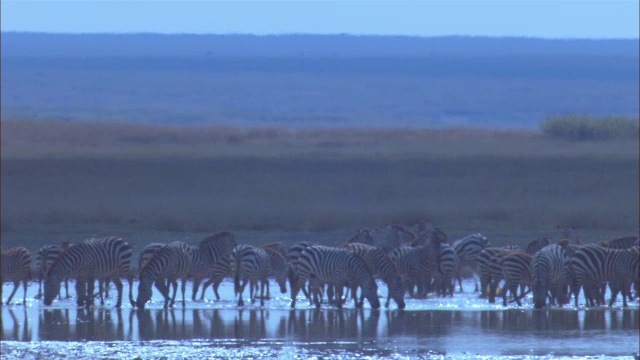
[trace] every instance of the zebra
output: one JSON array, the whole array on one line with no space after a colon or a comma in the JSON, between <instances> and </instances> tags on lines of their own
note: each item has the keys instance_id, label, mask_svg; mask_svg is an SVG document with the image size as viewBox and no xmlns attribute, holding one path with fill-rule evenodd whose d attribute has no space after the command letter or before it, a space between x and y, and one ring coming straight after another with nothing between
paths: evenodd
<instances>
[{"instance_id":1,"label":"zebra","mask_svg":"<svg viewBox=\"0 0 640 360\"><path fill-rule=\"evenodd\" d=\"M517 293L518 286L524 287L523 286L531 283L531 265L532 255L524 252L512 252L499 258L498 262L502 268L503 276L505 282L502 290L503 302L503 306L507 306L507 292L510 291L518 305L518 306L522 306L520 299L523 295L523 294L519 297Z\"/></svg>"},{"instance_id":2,"label":"zebra","mask_svg":"<svg viewBox=\"0 0 640 360\"><path fill-rule=\"evenodd\" d=\"M517 246L509 245L502 247L487 247L481 251L477 258L477 269L480 282L480 298L488 298L490 303L495 303L495 296L498 284L503 279L502 269L498 262L499 256L501 256L517 250Z\"/></svg>"},{"instance_id":3,"label":"zebra","mask_svg":"<svg viewBox=\"0 0 640 360\"><path fill-rule=\"evenodd\" d=\"M162 247L156 251L154 255L144 266L140 271L139 276L140 281L138 291L138 295L135 304L139 309L144 309L146 303L151 299L152 293L152 286L155 282L156 287L164 297L165 301L164 308L173 307L175 300L177 289L177 279L181 280L182 305L185 306L185 299L186 279L191 266L191 259L187 245L181 242L172 242ZM169 297L169 286L165 283L165 279L174 286L174 291L173 297Z\"/></svg>"},{"instance_id":4,"label":"zebra","mask_svg":"<svg viewBox=\"0 0 640 360\"><path fill-rule=\"evenodd\" d=\"M14 288L11 294L7 300L7 304L10 304L13 297L17 291L20 283L22 280L24 293L23 298L23 304L26 305L26 294L29 280L31 280L31 254L25 247L14 247L6 250L2 250L1 255L1 265L0 300L0 306L2 303L2 288L5 281L12 281L14 284Z\"/></svg>"},{"instance_id":5,"label":"zebra","mask_svg":"<svg viewBox=\"0 0 640 360\"><path fill-rule=\"evenodd\" d=\"M409 292L409 295L413 297L415 296L414 289L416 285L415 280L409 277L409 268L411 267L406 260L409 253L413 251L414 247L404 245L394 249L388 253L389 260L396 268L401 278L404 289ZM405 266L400 267L399 261L402 261Z\"/></svg>"},{"instance_id":6,"label":"zebra","mask_svg":"<svg viewBox=\"0 0 640 360\"><path fill-rule=\"evenodd\" d=\"M608 247L614 249L628 249L640 245L640 237L633 235L635 236L629 236L618 238L608 241L601 243L602 246Z\"/></svg>"},{"instance_id":7,"label":"zebra","mask_svg":"<svg viewBox=\"0 0 640 360\"><path fill-rule=\"evenodd\" d=\"M431 288L432 283L436 284L440 284L440 272L439 268L440 244L435 241L426 245L413 248L397 259L397 265L398 273L406 277L406 283L412 288L414 284L417 285L417 297L425 297Z\"/></svg>"},{"instance_id":8,"label":"zebra","mask_svg":"<svg viewBox=\"0 0 640 360\"><path fill-rule=\"evenodd\" d=\"M525 249L525 252L531 255L533 255L545 247L550 244L550 240L546 237L542 237L529 241Z\"/></svg>"},{"instance_id":9,"label":"zebra","mask_svg":"<svg viewBox=\"0 0 640 360\"><path fill-rule=\"evenodd\" d=\"M222 256L212 267L211 272L211 276L203 285L200 300L204 300L205 291L207 287L211 285L215 296L218 301L221 299L219 294L218 289L223 280L227 277L231 277L230 259L230 255L228 256Z\"/></svg>"},{"instance_id":10,"label":"zebra","mask_svg":"<svg viewBox=\"0 0 640 360\"><path fill-rule=\"evenodd\" d=\"M115 283L118 293L118 298L115 307L120 308L122 301L123 284L120 277L129 277L132 254L131 248L125 240L115 237L109 237L100 239L90 239L72 246L56 259L45 276L44 289L44 304L48 306L52 304L53 300L59 293L62 280L72 276L76 278L76 292L78 297L77 302L78 306L91 306L93 302L94 284L96 279L103 279L109 277ZM130 282L129 299L133 305L132 288L132 282Z\"/></svg>"},{"instance_id":11,"label":"zebra","mask_svg":"<svg viewBox=\"0 0 640 360\"><path fill-rule=\"evenodd\" d=\"M631 282L638 280L638 250L634 248L625 250L607 248L594 244L583 246L576 250L569 262L574 282L575 305L578 306L578 298L580 287L584 287L585 298L588 306L605 304L604 293L601 285L608 282L613 293L608 306L612 306L617 296L618 292L622 292L623 306L627 306L628 289Z\"/></svg>"},{"instance_id":12,"label":"zebra","mask_svg":"<svg viewBox=\"0 0 640 360\"><path fill-rule=\"evenodd\" d=\"M416 236L410 231L399 225L393 224L387 226L384 230L385 234L382 240L382 242L378 247L386 253L390 252L394 249L401 246L411 244L416 241Z\"/></svg>"},{"instance_id":13,"label":"zebra","mask_svg":"<svg viewBox=\"0 0 640 360\"><path fill-rule=\"evenodd\" d=\"M290 247L287 252L286 259L289 265L288 274L290 285L293 289L297 280L297 262L300 255L307 247L312 246L317 244L310 242L306 242L302 241L304 242L299 242ZM311 298L309 292L303 286L302 288L303 293L307 298Z\"/></svg>"},{"instance_id":14,"label":"zebra","mask_svg":"<svg viewBox=\"0 0 640 360\"><path fill-rule=\"evenodd\" d=\"M261 284L261 306L264 306L264 290L269 277L274 273L283 293L286 293L286 288L287 270L286 261L282 255L273 250L259 248L251 245L242 244L235 247L232 252L231 259L231 267L234 274L234 293L239 296L238 302L238 306L244 306L244 301L242 296L248 281L249 282L251 303L255 303L255 286L259 281ZM278 269L274 269L272 265L276 265Z\"/></svg>"},{"instance_id":15,"label":"zebra","mask_svg":"<svg viewBox=\"0 0 640 360\"><path fill-rule=\"evenodd\" d=\"M564 249L561 245L551 244L538 251L532 258L531 263L532 286L534 306L539 309L545 306L547 296L550 292L550 304L552 305L556 302L561 306L568 303L567 291L568 281L568 275L566 270L567 260L567 256Z\"/></svg>"},{"instance_id":16,"label":"zebra","mask_svg":"<svg viewBox=\"0 0 640 360\"><path fill-rule=\"evenodd\" d=\"M68 241L64 241L61 245L45 245L40 248L36 256L35 265L35 269L38 279L38 293L35 298L38 299L42 297L42 284L45 275L57 257L61 255L63 251L67 249L71 246ZM66 298L70 298L68 286L68 278L64 279L65 284Z\"/></svg>"},{"instance_id":17,"label":"zebra","mask_svg":"<svg viewBox=\"0 0 640 360\"><path fill-rule=\"evenodd\" d=\"M282 255L285 259L285 263L286 265L286 260L287 250L285 245L284 242L274 242L272 243L268 243L261 246L260 247L266 250L270 250L275 251ZM266 288L267 292L266 296L269 300L270 296L270 283L266 281Z\"/></svg>"},{"instance_id":18,"label":"zebra","mask_svg":"<svg viewBox=\"0 0 640 360\"><path fill-rule=\"evenodd\" d=\"M350 251L345 249L318 245L312 245L303 250L297 260L296 281L291 287L291 309L295 307L298 292L309 279L311 289L315 295L319 292L320 285L325 282L331 283L335 286L337 299L342 299L344 285L349 284L353 293L355 288L361 287L363 296L368 300L372 308L377 309L381 306L377 293L377 285L364 260ZM315 301L316 307L320 308L320 303L316 296ZM342 308L342 302L337 300L336 304L338 308ZM360 308L364 304L356 302L356 307Z\"/></svg>"},{"instance_id":19,"label":"zebra","mask_svg":"<svg viewBox=\"0 0 640 360\"><path fill-rule=\"evenodd\" d=\"M199 246L184 244L183 246L189 255L190 261L190 266L188 272L188 276L193 280L192 293L192 300L195 301L200 284L204 278L212 276L212 271L213 265L208 262L210 258L203 255L200 251Z\"/></svg>"},{"instance_id":20,"label":"zebra","mask_svg":"<svg viewBox=\"0 0 640 360\"><path fill-rule=\"evenodd\" d=\"M348 243L346 248L362 258L365 262L374 277L378 276L387 284L388 290L388 296L385 305L388 308L391 299L392 297L400 309L404 309L406 305L404 299L404 288L400 277L395 266L384 252L378 248L370 245L359 243ZM360 302L364 301L361 297Z\"/></svg>"},{"instance_id":21,"label":"zebra","mask_svg":"<svg viewBox=\"0 0 640 360\"><path fill-rule=\"evenodd\" d=\"M213 283L219 285L222 280L230 273L226 270L228 266L228 262L232 251L237 244L234 234L227 231L223 231L208 237L201 241L198 246L204 262L209 268L209 273L210 277L203 286L203 291L201 298L204 296L204 292L209 285ZM217 297L217 287L215 287L214 291ZM195 288L193 293L197 292L197 288Z\"/></svg>"},{"instance_id":22,"label":"zebra","mask_svg":"<svg viewBox=\"0 0 640 360\"><path fill-rule=\"evenodd\" d=\"M375 240L374 239L371 234L371 230L370 230L366 228L362 228L357 230L355 234L346 242L349 243L359 243L366 244L372 246L373 246Z\"/></svg>"},{"instance_id":23,"label":"zebra","mask_svg":"<svg viewBox=\"0 0 640 360\"><path fill-rule=\"evenodd\" d=\"M441 296L447 296L445 295L453 296L455 288L454 278L458 267L458 258L457 253L451 244L444 243L440 243L440 258L439 269L441 276L441 280L440 284L437 288Z\"/></svg>"},{"instance_id":24,"label":"zebra","mask_svg":"<svg viewBox=\"0 0 640 360\"><path fill-rule=\"evenodd\" d=\"M462 270L466 268L472 269L474 273L477 272L477 258L481 251L488 246L489 242L486 237L479 233L471 234L461 239L454 241L452 245L456 252L459 262L455 276L459 284L460 292L463 292L462 281ZM478 285L475 281L475 291L478 291Z\"/></svg>"}]
</instances>

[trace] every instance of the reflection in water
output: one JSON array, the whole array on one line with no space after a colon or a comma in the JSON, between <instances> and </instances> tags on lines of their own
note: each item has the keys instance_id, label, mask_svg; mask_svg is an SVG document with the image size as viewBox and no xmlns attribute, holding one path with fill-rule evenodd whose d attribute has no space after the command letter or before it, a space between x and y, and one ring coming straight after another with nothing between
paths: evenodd
<instances>
[{"instance_id":1,"label":"reflection in water","mask_svg":"<svg viewBox=\"0 0 640 360\"><path fill-rule=\"evenodd\" d=\"M390 346L421 350L439 354L455 351L478 352L491 352L501 354L531 354L532 349L538 349L541 354L589 354L593 349L604 353L629 354L637 349L637 335L639 327L638 309L596 309L585 311L566 310L446 311L381 311L346 309L293 310L265 309L148 309L144 310L95 308L91 309L42 309L4 307L2 311L2 341L118 341L191 340L222 341L226 347L261 346L282 347L291 346L347 348L355 345L375 350L380 355ZM571 348L580 339L581 348Z\"/></svg>"}]
</instances>

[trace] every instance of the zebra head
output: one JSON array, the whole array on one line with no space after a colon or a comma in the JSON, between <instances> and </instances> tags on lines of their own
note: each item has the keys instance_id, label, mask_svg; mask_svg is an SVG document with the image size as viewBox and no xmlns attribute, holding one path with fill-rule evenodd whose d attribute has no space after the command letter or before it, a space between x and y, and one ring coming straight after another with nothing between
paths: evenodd
<instances>
[{"instance_id":1,"label":"zebra head","mask_svg":"<svg viewBox=\"0 0 640 360\"><path fill-rule=\"evenodd\" d=\"M144 309L145 304L151 299L152 294L152 290L153 280L146 277L141 277L140 280L137 299L136 302L136 306L141 309Z\"/></svg>"},{"instance_id":2,"label":"zebra head","mask_svg":"<svg viewBox=\"0 0 640 360\"><path fill-rule=\"evenodd\" d=\"M275 277L276 282L277 282L280 287L280 289L281 293L285 294L287 292L287 288L286 284L289 277L288 271L289 269L290 268L286 267L281 271L276 272Z\"/></svg>"},{"instance_id":3,"label":"zebra head","mask_svg":"<svg viewBox=\"0 0 640 360\"><path fill-rule=\"evenodd\" d=\"M547 293L548 290L546 281L540 277L536 277L533 282L532 290L533 294L533 300L535 309L540 309L544 307L546 303Z\"/></svg>"},{"instance_id":4,"label":"zebra head","mask_svg":"<svg viewBox=\"0 0 640 360\"><path fill-rule=\"evenodd\" d=\"M364 282L361 287L362 289L362 293L369 302L372 308L376 309L380 308L380 303L379 298L377 292L377 285L373 278L369 278L369 280Z\"/></svg>"},{"instance_id":5,"label":"zebra head","mask_svg":"<svg viewBox=\"0 0 640 360\"><path fill-rule=\"evenodd\" d=\"M49 307L53 302L54 299L58 296L60 289L62 279L60 276L52 274L46 274L44 281L44 304Z\"/></svg>"}]
</instances>

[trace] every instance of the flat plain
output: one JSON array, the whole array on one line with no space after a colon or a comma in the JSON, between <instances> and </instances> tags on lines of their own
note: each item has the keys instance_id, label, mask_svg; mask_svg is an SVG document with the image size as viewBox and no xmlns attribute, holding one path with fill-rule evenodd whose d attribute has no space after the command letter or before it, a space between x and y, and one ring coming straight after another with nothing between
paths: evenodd
<instances>
[{"instance_id":1,"label":"flat plain","mask_svg":"<svg viewBox=\"0 0 640 360\"><path fill-rule=\"evenodd\" d=\"M472 232L482 232L493 244L523 243L542 235L557 237L560 229L574 227L583 241L592 242L638 233L638 140L570 141L549 139L536 130L497 130L458 128L436 129L365 129L343 128L321 129L246 128L83 123L2 119L2 246L24 245L34 252L43 244L65 240L79 241L92 236L118 235L127 238L135 249L151 241L170 240L198 241L215 231L235 231L239 242L254 243L312 240L333 244L343 243L360 227L380 228L388 224L410 225L418 221L429 221L454 239Z\"/></svg>"}]
</instances>

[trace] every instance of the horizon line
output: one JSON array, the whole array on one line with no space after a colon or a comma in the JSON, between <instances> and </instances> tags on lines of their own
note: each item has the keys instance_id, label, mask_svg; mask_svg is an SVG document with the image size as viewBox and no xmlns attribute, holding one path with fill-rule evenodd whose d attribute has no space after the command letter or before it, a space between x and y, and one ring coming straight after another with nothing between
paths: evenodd
<instances>
[{"instance_id":1,"label":"horizon line","mask_svg":"<svg viewBox=\"0 0 640 360\"><path fill-rule=\"evenodd\" d=\"M150 31L124 32L82 32L60 31L1 30L0 34L18 34L41 35L75 35L79 36L96 35L113 35L117 36L138 35L179 36L240 36L257 37L314 36L341 37L355 37L402 38L426 39L449 38L504 39L522 39L535 40L558 41L573 41L577 40L588 41L639 41L640 37L572 37L553 37L539 36L517 35L490 35L468 34L430 35L406 34L388 34L366 33L318 33L296 32L268 33L232 32L227 33L205 32L158 32Z\"/></svg>"}]
</instances>

